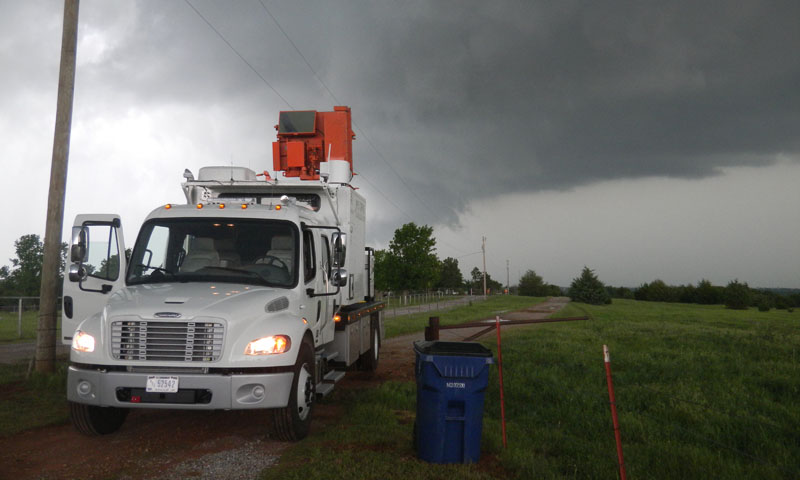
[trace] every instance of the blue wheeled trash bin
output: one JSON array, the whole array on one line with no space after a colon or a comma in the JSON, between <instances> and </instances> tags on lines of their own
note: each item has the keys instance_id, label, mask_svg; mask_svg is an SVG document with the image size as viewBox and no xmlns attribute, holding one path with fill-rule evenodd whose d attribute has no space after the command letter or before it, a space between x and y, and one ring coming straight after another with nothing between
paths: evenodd
<instances>
[{"instance_id":1,"label":"blue wheeled trash bin","mask_svg":"<svg viewBox=\"0 0 800 480\"><path fill-rule=\"evenodd\" d=\"M484 394L488 384L489 365L493 362L491 350L478 343L468 342L418 341L414 343L415 355L415 374L417 385L417 413L415 425L415 444L419 459L434 463L470 463L479 461L483 414Z\"/></svg>"}]
</instances>

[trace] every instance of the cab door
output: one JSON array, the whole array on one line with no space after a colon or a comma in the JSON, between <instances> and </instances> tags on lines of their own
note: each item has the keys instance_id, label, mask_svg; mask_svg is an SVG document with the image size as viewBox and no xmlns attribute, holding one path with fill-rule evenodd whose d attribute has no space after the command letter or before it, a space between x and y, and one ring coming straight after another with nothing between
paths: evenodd
<instances>
[{"instance_id":1,"label":"cab door","mask_svg":"<svg viewBox=\"0 0 800 480\"><path fill-rule=\"evenodd\" d=\"M123 287L127 261L126 257L120 217L114 214L77 215L73 224L63 285L62 332L62 343L70 345L74 332L80 322L103 309L110 297L111 293Z\"/></svg>"}]
</instances>

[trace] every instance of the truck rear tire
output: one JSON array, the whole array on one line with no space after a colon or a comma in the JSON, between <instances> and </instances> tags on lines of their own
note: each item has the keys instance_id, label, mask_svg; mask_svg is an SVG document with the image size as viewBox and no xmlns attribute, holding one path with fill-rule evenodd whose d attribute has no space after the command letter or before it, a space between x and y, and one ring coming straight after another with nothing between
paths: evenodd
<instances>
[{"instance_id":1,"label":"truck rear tire","mask_svg":"<svg viewBox=\"0 0 800 480\"><path fill-rule=\"evenodd\" d=\"M124 422L130 410L121 408L109 407L101 407L82 404L74 402L69 402L69 415L71 423L80 433L90 436L94 436L110 434L116 432Z\"/></svg>"},{"instance_id":2,"label":"truck rear tire","mask_svg":"<svg viewBox=\"0 0 800 480\"><path fill-rule=\"evenodd\" d=\"M273 410L273 434L276 439L284 441L298 441L306 437L309 433L313 409L313 403L315 395L315 367L313 347L306 341L302 341L295 367L288 407Z\"/></svg>"},{"instance_id":3,"label":"truck rear tire","mask_svg":"<svg viewBox=\"0 0 800 480\"><path fill-rule=\"evenodd\" d=\"M364 353L360 359L361 361L361 370L371 372L373 372L377 369L379 361L380 345L380 332L375 322L372 322L370 329L370 341L371 345L370 350Z\"/></svg>"}]
</instances>

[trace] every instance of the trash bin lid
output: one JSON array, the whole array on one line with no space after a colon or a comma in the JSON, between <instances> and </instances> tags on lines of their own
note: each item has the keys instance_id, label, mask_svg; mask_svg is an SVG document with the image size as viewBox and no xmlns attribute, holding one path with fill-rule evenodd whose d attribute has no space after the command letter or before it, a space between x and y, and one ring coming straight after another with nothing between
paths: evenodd
<instances>
[{"instance_id":1,"label":"trash bin lid","mask_svg":"<svg viewBox=\"0 0 800 480\"><path fill-rule=\"evenodd\" d=\"M492 351L485 347L481 344L476 342L460 342L438 341L415 341L414 346L415 350L424 355L455 356L480 357L492 357Z\"/></svg>"}]
</instances>

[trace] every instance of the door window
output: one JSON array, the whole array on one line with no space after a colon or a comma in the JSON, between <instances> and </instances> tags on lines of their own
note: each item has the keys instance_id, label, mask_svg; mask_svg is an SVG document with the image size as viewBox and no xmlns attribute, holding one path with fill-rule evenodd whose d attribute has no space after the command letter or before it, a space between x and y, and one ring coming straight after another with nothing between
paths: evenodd
<instances>
[{"instance_id":1,"label":"door window","mask_svg":"<svg viewBox=\"0 0 800 480\"><path fill-rule=\"evenodd\" d=\"M303 233L303 251L304 273L304 281L307 283L314 279L316 272L316 263L313 232L310 230L305 230Z\"/></svg>"},{"instance_id":2,"label":"door window","mask_svg":"<svg viewBox=\"0 0 800 480\"><path fill-rule=\"evenodd\" d=\"M118 278L120 269L119 252L116 230L112 225L83 225L88 234L86 255L83 264L86 269L89 276L106 280L113 281Z\"/></svg>"},{"instance_id":3,"label":"door window","mask_svg":"<svg viewBox=\"0 0 800 480\"><path fill-rule=\"evenodd\" d=\"M326 236L322 236L322 250L321 254L322 260L322 267L324 274L324 280L327 285L330 278L331 273L330 250L328 238Z\"/></svg>"}]
</instances>

